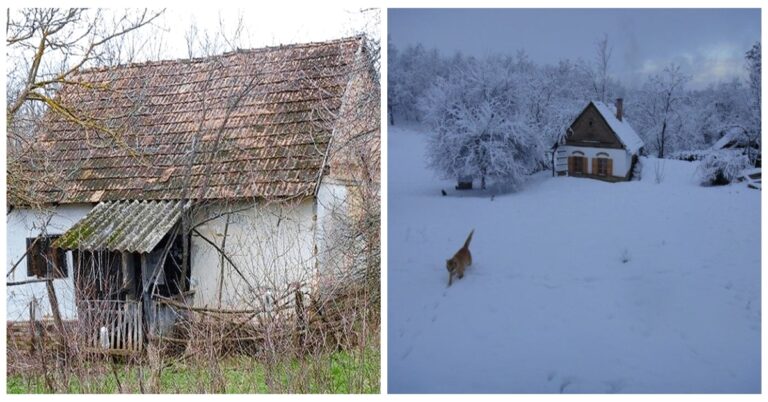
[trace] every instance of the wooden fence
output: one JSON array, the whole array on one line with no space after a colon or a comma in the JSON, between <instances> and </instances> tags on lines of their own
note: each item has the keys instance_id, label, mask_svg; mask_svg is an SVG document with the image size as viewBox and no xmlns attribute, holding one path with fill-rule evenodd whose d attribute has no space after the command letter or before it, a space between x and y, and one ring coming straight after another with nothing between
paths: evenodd
<instances>
[{"instance_id":1,"label":"wooden fence","mask_svg":"<svg viewBox=\"0 0 768 402\"><path fill-rule=\"evenodd\" d=\"M115 354L129 354L142 352L143 347L142 308L139 302L109 300L87 300L78 302L78 314L80 321L80 326L86 333L86 341L89 348Z\"/></svg>"}]
</instances>

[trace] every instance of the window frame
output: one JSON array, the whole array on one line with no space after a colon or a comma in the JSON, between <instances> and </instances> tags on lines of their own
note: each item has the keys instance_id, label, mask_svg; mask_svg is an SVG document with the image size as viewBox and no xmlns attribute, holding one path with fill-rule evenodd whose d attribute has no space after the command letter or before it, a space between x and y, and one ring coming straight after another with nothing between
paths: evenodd
<instances>
[{"instance_id":1,"label":"window frame","mask_svg":"<svg viewBox=\"0 0 768 402\"><path fill-rule=\"evenodd\" d=\"M586 173L584 167L584 159L587 158L583 155L572 155L573 161L574 174L584 174Z\"/></svg>"},{"instance_id":2,"label":"window frame","mask_svg":"<svg viewBox=\"0 0 768 402\"><path fill-rule=\"evenodd\" d=\"M603 157L598 157L597 160L597 169L596 174L600 176L608 176L608 162L609 158Z\"/></svg>"},{"instance_id":3,"label":"window frame","mask_svg":"<svg viewBox=\"0 0 768 402\"><path fill-rule=\"evenodd\" d=\"M28 278L53 279L64 279L69 277L70 268L66 249L50 247L52 243L62 235L41 235L33 238L26 238L27 254L26 253L27 275Z\"/></svg>"}]
</instances>

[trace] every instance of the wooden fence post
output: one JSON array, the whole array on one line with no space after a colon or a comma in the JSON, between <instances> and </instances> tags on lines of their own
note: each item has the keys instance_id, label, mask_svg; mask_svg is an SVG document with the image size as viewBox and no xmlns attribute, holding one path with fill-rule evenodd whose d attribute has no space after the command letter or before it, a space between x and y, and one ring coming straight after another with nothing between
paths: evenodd
<instances>
[{"instance_id":1,"label":"wooden fence post","mask_svg":"<svg viewBox=\"0 0 768 402\"><path fill-rule=\"evenodd\" d=\"M295 306L297 321L297 329L299 336L299 342L302 347L306 347L306 337L308 330L306 319L306 313L304 303L304 298L303 294L299 285L296 285L295 294Z\"/></svg>"},{"instance_id":2,"label":"wooden fence post","mask_svg":"<svg viewBox=\"0 0 768 402\"><path fill-rule=\"evenodd\" d=\"M29 304L29 319L30 341L31 339L30 348L30 352L34 354L37 349L38 340L38 336L36 328L36 306L37 302L35 298L33 297Z\"/></svg>"},{"instance_id":3,"label":"wooden fence post","mask_svg":"<svg viewBox=\"0 0 768 402\"><path fill-rule=\"evenodd\" d=\"M67 339L62 319L60 313L58 300L55 291L52 278L48 278L46 282L46 286L50 305L52 313L54 319L54 323L59 334L59 339L61 343L62 347L67 348Z\"/></svg>"}]
</instances>

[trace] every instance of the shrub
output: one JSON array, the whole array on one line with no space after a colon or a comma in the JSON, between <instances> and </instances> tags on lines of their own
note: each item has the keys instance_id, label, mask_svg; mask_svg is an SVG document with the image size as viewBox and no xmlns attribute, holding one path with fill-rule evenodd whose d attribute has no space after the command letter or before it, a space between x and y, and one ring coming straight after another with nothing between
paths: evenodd
<instances>
[{"instance_id":1,"label":"shrub","mask_svg":"<svg viewBox=\"0 0 768 402\"><path fill-rule=\"evenodd\" d=\"M702 161L698 169L699 180L702 185L723 185L728 184L732 181L745 169L751 166L749 159L746 155L725 151L716 151L708 154Z\"/></svg>"}]
</instances>

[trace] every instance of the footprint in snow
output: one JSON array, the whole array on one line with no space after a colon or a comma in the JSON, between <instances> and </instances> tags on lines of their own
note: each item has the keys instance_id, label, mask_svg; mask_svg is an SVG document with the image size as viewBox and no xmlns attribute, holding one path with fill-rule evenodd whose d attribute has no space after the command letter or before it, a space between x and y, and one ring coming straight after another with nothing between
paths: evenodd
<instances>
[{"instance_id":1,"label":"footprint in snow","mask_svg":"<svg viewBox=\"0 0 768 402\"><path fill-rule=\"evenodd\" d=\"M620 393L626 386L626 382L622 379L615 379L617 380L605 381L605 384L608 386L607 393L612 394Z\"/></svg>"},{"instance_id":2,"label":"footprint in snow","mask_svg":"<svg viewBox=\"0 0 768 402\"><path fill-rule=\"evenodd\" d=\"M547 376L547 381L550 382L553 380L557 373L555 372L557 371L550 371L548 375Z\"/></svg>"},{"instance_id":3,"label":"footprint in snow","mask_svg":"<svg viewBox=\"0 0 768 402\"><path fill-rule=\"evenodd\" d=\"M413 349L413 346L409 346L406 350L401 357L401 360L403 360L407 358L409 356Z\"/></svg>"}]
</instances>

